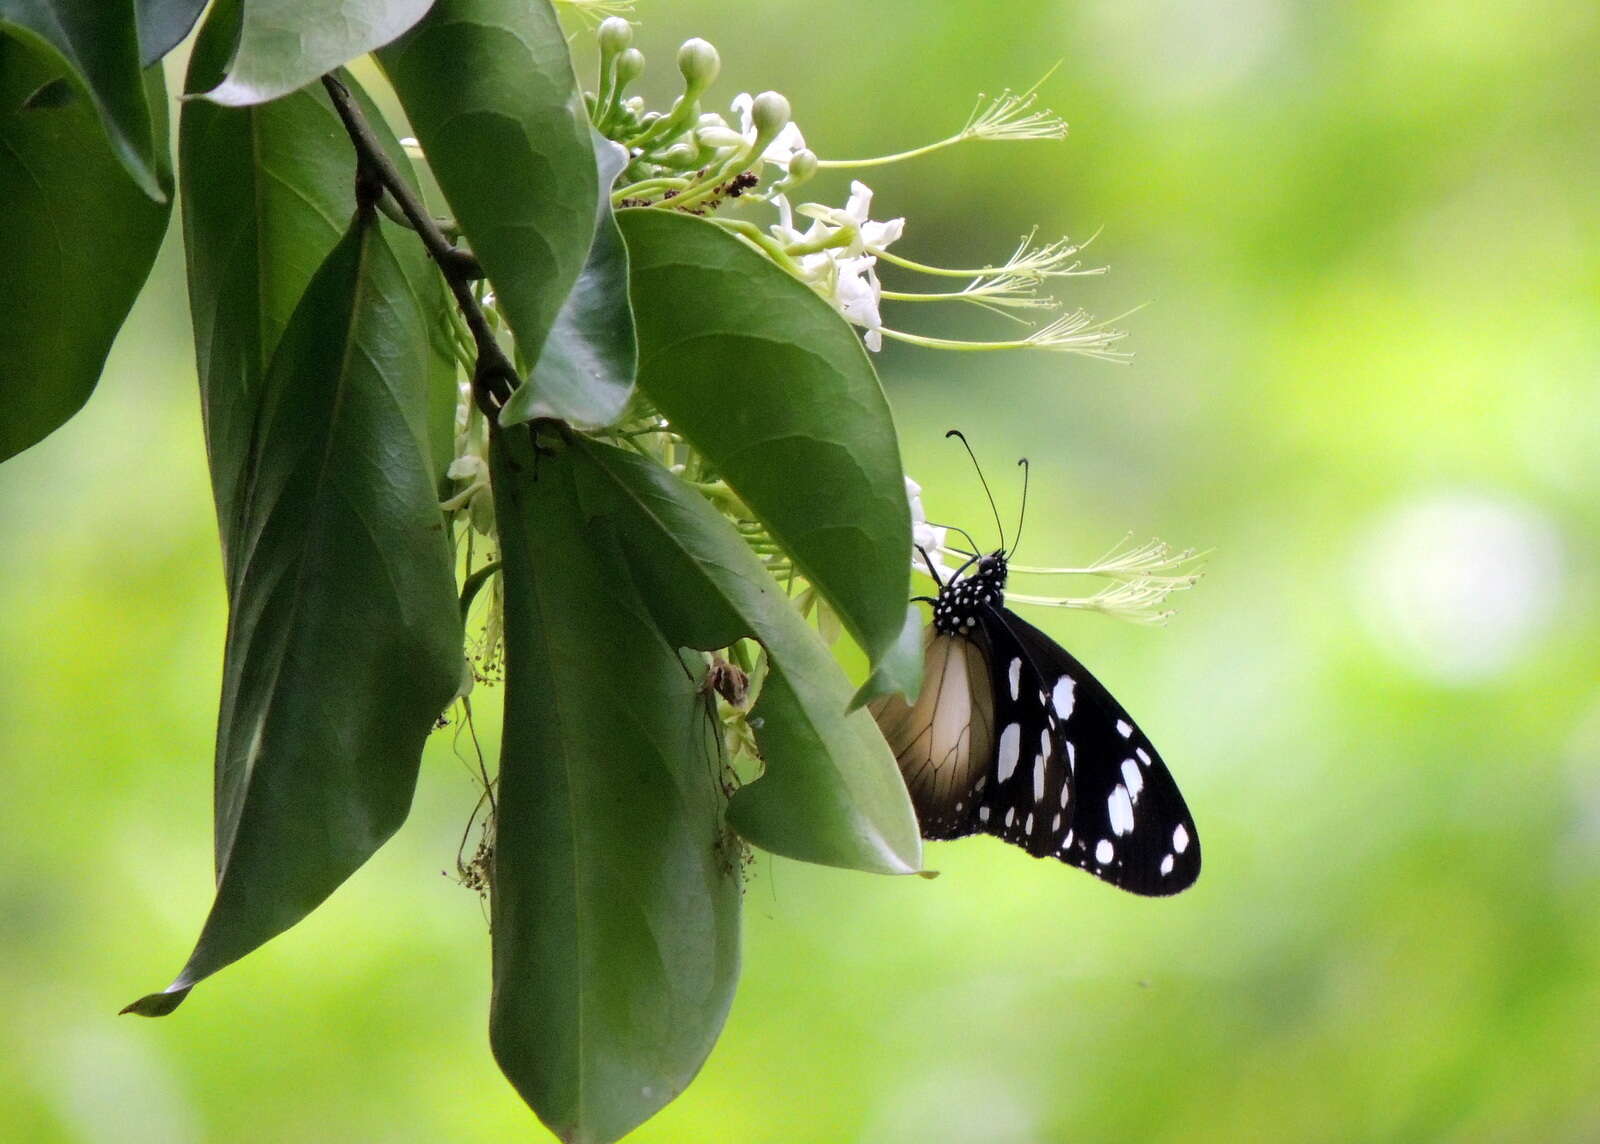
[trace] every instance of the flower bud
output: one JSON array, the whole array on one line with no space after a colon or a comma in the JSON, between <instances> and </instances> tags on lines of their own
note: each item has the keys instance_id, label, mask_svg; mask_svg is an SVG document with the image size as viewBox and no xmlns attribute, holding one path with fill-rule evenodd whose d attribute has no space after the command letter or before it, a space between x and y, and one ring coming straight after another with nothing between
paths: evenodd
<instances>
[{"instance_id":1,"label":"flower bud","mask_svg":"<svg viewBox=\"0 0 1600 1144\"><path fill-rule=\"evenodd\" d=\"M769 139L776 135L791 120L791 109L789 101L782 95L773 91L766 91L755 97L752 107L751 121L760 137Z\"/></svg>"},{"instance_id":2,"label":"flower bud","mask_svg":"<svg viewBox=\"0 0 1600 1144\"><path fill-rule=\"evenodd\" d=\"M786 181L788 185L797 185L806 181L813 177L818 169L818 158L814 152L806 148L802 148L794 153L790 160L788 169L789 175Z\"/></svg>"},{"instance_id":3,"label":"flower bud","mask_svg":"<svg viewBox=\"0 0 1600 1144\"><path fill-rule=\"evenodd\" d=\"M628 48L619 55L616 65L616 75L617 89L621 90L638 78L643 73L645 66L645 56L636 48Z\"/></svg>"},{"instance_id":4,"label":"flower bud","mask_svg":"<svg viewBox=\"0 0 1600 1144\"><path fill-rule=\"evenodd\" d=\"M706 40L696 37L684 42L680 47L677 58L678 66L685 80L688 91L695 94L702 92L714 82L720 70L720 58L715 48Z\"/></svg>"},{"instance_id":5,"label":"flower bud","mask_svg":"<svg viewBox=\"0 0 1600 1144\"><path fill-rule=\"evenodd\" d=\"M597 31L597 38L602 55L608 57L628 49L632 43L634 32L630 22L619 16L611 16L602 21Z\"/></svg>"},{"instance_id":6,"label":"flower bud","mask_svg":"<svg viewBox=\"0 0 1600 1144\"><path fill-rule=\"evenodd\" d=\"M697 165L700 152L698 148L688 143L677 143L665 150L659 157L659 162L664 166L676 169L686 169Z\"/></svg>"}]
</instances>

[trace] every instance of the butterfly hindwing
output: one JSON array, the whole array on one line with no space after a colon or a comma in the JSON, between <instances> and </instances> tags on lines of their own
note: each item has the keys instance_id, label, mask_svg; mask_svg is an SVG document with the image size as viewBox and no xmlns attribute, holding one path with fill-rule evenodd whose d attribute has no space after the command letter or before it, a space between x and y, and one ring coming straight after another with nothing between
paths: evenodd
<instances>
[{"instance_id":1,"label":"butterfly hindwing","mask_svg":"<svg viewBox=\"0 0 1600 1144\"><path fill-rule=\"evenodd\" d=\"M1023 739L1033 727L1025 712L1047 710L1056 743L1055 758L1045 763L1043 782L1019 783L1016 775L996 793L1016 817L1028 803L1035 830L1018 838L992 829L1001 804L997 802L982 827L1024 846L1037 855L1049 853L1123 889L1148 896L1175 894L1193 883L1200 870L1200 850L1194 823L1173 779L1152 744L1107 690L1064 648L1006 608L996 606L986 611L983 622L996 664L1018 650L1023 664L1020 674L1033 685L1031 705L1022 706ZM1067 803L1059 831L1040 832L1041 816L1058 812L1057 799ZM997 696L995 723L1003 740L1008 718Z\"/></svg>"},{"instance_id":2,"label":"butterfly hindwing","mask_svg":"<svg viewBox=\"0 0 1600 1144\"><path fill-rule=\"evenodd\" d=\"M931 625L926 631L923 686L914 705L893 694L875 701L868 706L894 753L914 805L924 838L947 839L972 834L977 828L975 787L981 787L993 756L993 714L989 700L990 670L985 641L961 635L938 634Z\"/></svg>"}]
</instances>

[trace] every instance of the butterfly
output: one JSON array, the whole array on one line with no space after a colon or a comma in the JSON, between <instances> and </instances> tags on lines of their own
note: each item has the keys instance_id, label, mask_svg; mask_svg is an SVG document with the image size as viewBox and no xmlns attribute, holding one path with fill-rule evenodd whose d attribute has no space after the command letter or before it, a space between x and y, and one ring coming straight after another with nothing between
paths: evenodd
<instances>
[{"instance_id":1,"label":"butterfly","mask_svg":"<svg viewBox=\"0 0 1600 1144\"><path fill-rule=\"evenodd\" d=\"M1187 888L1198 878L1202 858L1195 826L1180 792L1154 746L1110 693L1065 649L1004 605L1009 553L1002 546L986 555L975 555L944 581L923 553L938 588L938 597L918 597L932 604L932 619L924 634L924 685L914 704L892 695L868 706L896 757L926 839L946 839L990 833L1039 857L1054 857L1133 894L1164 897Z\"/></svg>"}]
</instances>

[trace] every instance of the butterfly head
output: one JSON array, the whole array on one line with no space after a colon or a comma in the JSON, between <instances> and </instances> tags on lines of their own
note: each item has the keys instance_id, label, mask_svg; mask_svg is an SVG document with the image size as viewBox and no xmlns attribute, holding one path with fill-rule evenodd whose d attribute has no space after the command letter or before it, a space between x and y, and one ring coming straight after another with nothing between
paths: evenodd
<instances>
[{"instance_id":1,"label":"butterfly head","mask_svg":"<svg viewBox=\"0 0 1600 1144\"><path fill-rule=\"evenodd\" d=\"M968 570L954 576L944 584L933 606L933 622L937 632L947 635L970 634L978 624L980 613L984 608L997 608L1003 605L1008 566L1006 553L1003 548L969 562Z\"/></svg>"}]
</instances>

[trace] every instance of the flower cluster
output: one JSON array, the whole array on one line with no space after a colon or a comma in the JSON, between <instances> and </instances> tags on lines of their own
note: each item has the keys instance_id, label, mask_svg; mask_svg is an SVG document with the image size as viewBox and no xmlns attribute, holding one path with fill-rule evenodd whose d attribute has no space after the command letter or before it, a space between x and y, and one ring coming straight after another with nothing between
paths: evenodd
<instances>
[{"instance_id":1,"label":"flower cluster","mask_svg":"<svg viewBox=\"0 0 1600 1144\"><path fill-rule=\"evenodd\" d=\"M627 19L610 17L597 30L600 59L598 90L588 98L596 128L629 150L630 162L613 193L615 205L672 209L706 217L738 235L827 299L846 320L861 328L867 348L877 351L886 337L931 348L958 349L1041 348L1111 359L1124 358L1114 348L1122 333L1080 311L1060 312L1056 300L1039 292L1054 279L1101 273L1104 268L1085 268L1077 258L1084 244L1062 240L1040 243L1029 233L1005 262L973 268L950 268L925 264L888 250L905 232L905 219L873 220L871 187L855 179L843 207L796 199L797 192L823 170L877 167L970 141L1056 140L1065 137L1066 125L1056 114L1037 106L1037 88L982 98L961 129L937 141L895 154L859 159L819 159L792 117L789 101L777 92L735 95L727 115L702 109L701 99L720 72L720 57L710 43L696 37L681 45L676 59L685 90L666 111L649 110L641 97L625 94L646 66ZM1048 316L1020 337L973 342L919 335L884 325L882 309L885 302L969 303L1023 322L1029 310ZM905 292L884 288L879 271L885 264L912 274L965 281L956 289ZM747 217L723 216L718 210L736 200L763 206L777 216L763 226Z\"/></svg>"}]
</instances>

